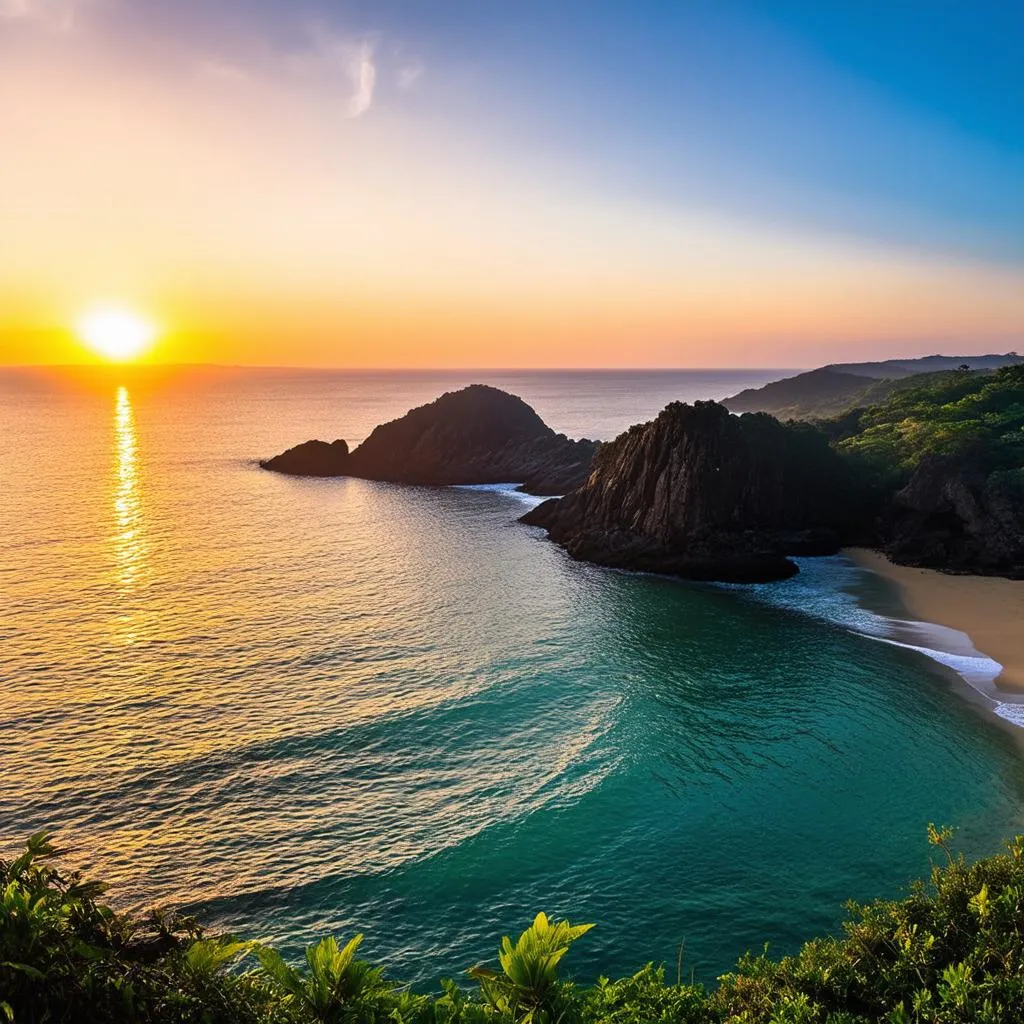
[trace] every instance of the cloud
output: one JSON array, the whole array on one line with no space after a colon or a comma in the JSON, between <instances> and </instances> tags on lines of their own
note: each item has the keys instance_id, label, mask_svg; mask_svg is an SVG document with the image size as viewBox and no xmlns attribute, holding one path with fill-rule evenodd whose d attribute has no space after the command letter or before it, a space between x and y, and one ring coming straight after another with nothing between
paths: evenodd
<instances>
[{"instance_id":1,"label":"cloud","mask_svg":"<svg viewBox=\"0 0 1024 1024\"><path fill-rule=\"evenodd\" d=\"M377 74L372 45L368 42L363 42L350 62L349 71L352 80L354 91L350 99L348 108L350 117L357 117L369 110L372 104Z\"/></svg>"},{"instance_id":2,"label":"cloud","mask_svg":"<svg viewBox=\"0 0 1024 1024\"><path fill-rule=\"evenodd\" d=\"M338 33L320 24L310 27L311 48L291 63L301 73L331 77L340 76L346 80L350 90L347 106L347 116L354 118L366 113L372 107L377 79L377 65L375 53L375 39L371 37L352 38Z\"/></svg>"},{"instance_id":3,"label":"cloud","mask_svg":"<svg viewBox=\"0 0 1024 1024\"><path fill-rule=\"evenodd\" d=\"M76 0L0 0L0 19L25 22L61 32L70 32L74 30L78 4Z\"/></svg>"},{"instance_id":4,"label":"cloud","mask_svg":"<svg viewBox=\"0 0 1024 1024\"><path fill-rule=\"evenodd\" d=\"M410 64L398 68L397 81L399 89L409 89L417 82L424 72L424 67L420 64Z\"/></svg>"}]
</instances>

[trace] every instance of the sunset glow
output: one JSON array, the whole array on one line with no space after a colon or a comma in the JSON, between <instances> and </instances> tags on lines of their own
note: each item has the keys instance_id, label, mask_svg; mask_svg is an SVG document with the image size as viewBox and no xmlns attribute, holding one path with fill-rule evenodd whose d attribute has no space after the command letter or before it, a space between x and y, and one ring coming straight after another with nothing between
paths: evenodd
<instances>
[{"instance_id":1,"label":"sunset glow","mask_svg":"<svg viewBox=\"0 0 1024 1024\"><path fill-rule=\"evenodd\" d=\"M778 1024L1024 1024L1024 0L0 0L0 748L0 1024Z\"/></svg>"},{"instance_id":2,"label":"sunset glow","mask_svg":"<svg viewBox=\"0 0 1024 1024\"><path fill-rule=\"evenodd\" d=\"M91 310L80 317L75 328L77 336L92 352L107 359L120 362L133 360L144 354L157 337L158 329L151 321L127 309L105 307Z\"/></svg>"},{"instance_id":3,"label":"sunset glow","mask_svg":"<svg viewBox=\"0 0 1024 1024\"><path fill-rule=\"evenodd\" d=\"M142 297L176 325L146 362L373 367L793 366L940 351L1004 351L1020 347L1024 329L1020 119L1012 105L1019 18L1010 10L983 18L953 7L918 18L874 20L857 5L791 5L772 22L760 5L462 5L308 3L301 12L286 4L50 3L0 4L0 137L8 140L0 202L0 364L78 363L88 356L66 329L66 313L109 293ZM103 340L88 349L118 360L147 343Z\"/></svg>"}]
</instances>

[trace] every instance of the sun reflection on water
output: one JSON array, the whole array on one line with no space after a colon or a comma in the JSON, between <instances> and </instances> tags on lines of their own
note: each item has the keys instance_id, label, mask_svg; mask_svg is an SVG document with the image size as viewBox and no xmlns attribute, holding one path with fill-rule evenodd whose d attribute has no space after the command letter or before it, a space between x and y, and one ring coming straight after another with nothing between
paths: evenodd
<instances>
[{"instance_id":1,"label":"sun reflection on water","mask_svg":"<svg viewBox=\"0 0 1024 1024\"><path fill-rule=\"evenodd\" d=\"M145 539L138 460L138 442L133 408L127 389L122 385L116 393L114 423L115 463L115 481L113 502L115 531L114 544L119 589L122 594L134 593L138 588L147 560L148 552Z\"/></svg>"}]
</instances>

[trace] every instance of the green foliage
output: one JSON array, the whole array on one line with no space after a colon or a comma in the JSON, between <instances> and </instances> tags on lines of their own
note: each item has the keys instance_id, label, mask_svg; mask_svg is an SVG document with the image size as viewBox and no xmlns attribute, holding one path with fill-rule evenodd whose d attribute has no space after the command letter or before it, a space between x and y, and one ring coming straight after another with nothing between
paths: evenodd
<instances>
[{"instance_id":1,"label":"green foliage","mask_svg":"<svg viewBox=\"0 0 1024 1024\"><path fill-rule=\"evenodd\" d=\"M986 472L1011 471L1024 467L1024 366L1016 365L988 373L954 371L933 376L925 383L894 392L883 404L857 410L823 427L837 443L839 451L868 464L877 472L895 479L906 475L927 456L968 456L983 461Z\"/></svg>"},{"instance_id":2,"label":"green foliage","mask_svg":"<svg viewBox=\"0 0 1024 1024\"><path fill-rule=\"evenodd\" d=\"M951 852L951 830L929 826L929 839L941 855L927 882L914 883L905 899L850 906L842 936L811 940L795 955L778 960L748 953L711 993L698 985L666 983L663 969L649 965L630 977L578 987L559 975L571 945L592 927L551 921L541 913L515 943L504 937L498 955L500 970L477 967L470 972L480 985L478 994L445 980L437 994L413 994L385 980L381 971L356 958L362 935L342 944L330 937L308 948L302 968L285 962L274 949L225 937L207 937L195 923L155 914L143 921L100 904L102 887L60 872L52 863L57 853L45 835L32 836L20 857L0 863L0 1023L131 1022L146 1024L594 1024L1010 1024L1024 1017L1024 836L1009 842L1006 853L971 864Z\"/></svg>"},{"instance_id":3,"label":"green foliage","mask_svg":"<svg viewBox=\"0 0 1024 1024\"><path fill-rule=\"evenodd\" d=\"M588 1021L599 1021L603 1024L633 1024L638 1021L647 1024L705 1024L719 1019L710 1009L704 988L700 985L666 984L663 967L649 964L634 975L614 982L601 976L593 988L585 992L585 1008L582 1016Z\"/></svg>"},{"instance_id":4,"label":"green foliage","mask_svg":"<svg viewBox=\"0 0 1024 1024\"><path fill-rule=\"evenodd\" d=\"M288 965L277 951L267 947L258 948L257 955L265 975L284 995L284 1003L297 1010L300 1019L309 1019L326 1024L340 1024L344 1021L364 1019L361 1011L367 1003L386 995L390 988L382 981L382 971L354 957L363 937L360 933L341 948L333 937L326 938L306 950L308 971L304 972Z\"/></svg>"},{"instance_id":5,"label":"green foliage","mask_svg":"<svg viewBox=\"0 0 1024 1024\"><path fill-rule=\"evenodd\" d=\"M503 974L478 966L469 971L479 982L486 1002L499 1013L523 1024L532 1024L562 1019L562 990L558 983L558 965L573 942L592 928L591 924L572 926L566 921L551 924L544 913L538 913L532 925L524 931L514 947L508 935L503 938L499 958Z\"/></svg>"}]
</instances>

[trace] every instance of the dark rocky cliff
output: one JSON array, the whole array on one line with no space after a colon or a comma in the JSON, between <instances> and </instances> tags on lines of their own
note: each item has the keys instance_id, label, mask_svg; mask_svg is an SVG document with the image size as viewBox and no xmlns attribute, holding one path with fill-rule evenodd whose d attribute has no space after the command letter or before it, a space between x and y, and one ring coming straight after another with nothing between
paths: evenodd
<instances>
[{"instance_id":1,"label":"dark rocky cliff","mask_svg":"<svg viewBox=\"0 0 1024 1024\"><path fill-rule=\"evenodd\" d=\"M261 464L264 468L301 475L332 476L346 475L391 482L439 486L455 484L521 483L523 490L540 495L563 494L585 482L598 444L587 440L574 441L554 432L524 400L487 385L472 385L414 409L400 418L378 426L360 446L350 453L344 443L308 442Z\"/></svg>"},{"instance_id":2,"label":"dark rocky cliff","mask_svg":"<svg viewBox=\"0 0 1024 1024\"><path fill-rule=\"evenodd\" d=\"M957 458L929 457L923 460L906 485L894 495L883 550L897 563L960 572L1001 575L1024 579L1024 468L988 472L984 458L966 454Z\"/></svg>"},{"instance_id":3,"label":"dark rocky cliff","mask_svg":"<svg viewBox=\"0 0 1024 1024\"><path fill-rule=\"evenodd\" d=\"M734 417L718 403L698 402L692 406L673 402L655 420L633 428L600 449L587 484L561 499L545 502L522 518L525 523L541 526L574 557L616 567L669 573L695 579L749 582L786 578L797 570L786 555L833 553L849 532L853 518L848 472L821 433L805 425L784 425L763 413Z\"/></svg>"}]
</instances>

